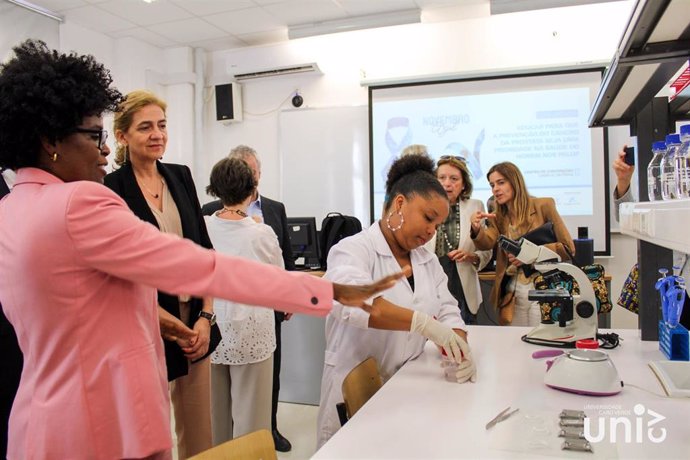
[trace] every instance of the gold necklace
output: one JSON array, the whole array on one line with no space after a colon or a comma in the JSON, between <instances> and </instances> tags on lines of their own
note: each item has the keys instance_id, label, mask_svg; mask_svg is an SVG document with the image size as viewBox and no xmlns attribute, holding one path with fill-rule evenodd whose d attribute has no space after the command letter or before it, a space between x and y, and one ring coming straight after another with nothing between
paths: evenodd
<instances>
[{"instance_id":1,"label":"gold necklace","mask_svg":"<svg viewBox=\"0 0 690 460\"><path fill-rule=\"evenodd\" d=\"M225 213L230 212L234 213L244 218L248 217L247 213L241 210L237 209L231 209L224 206L222 210L218 211L217 214L218 216Z\"/></svg>"},{"instance_id":2,"label":"gold necklace","mask_svg":"<svg viewBox=\"0 0 690 460\"><path fill-rule=\"evenodd\" d=\"M154 199L158 199L160 196L160 192L158 193L153 193L146 185L143 181L144 180L139 180L139 178L137 178L137 182L145 189L145 191L149 193ZM160 182L161 180L161 192L164 185L164 181L161 177Z\"/></svg>"}]
</instances>

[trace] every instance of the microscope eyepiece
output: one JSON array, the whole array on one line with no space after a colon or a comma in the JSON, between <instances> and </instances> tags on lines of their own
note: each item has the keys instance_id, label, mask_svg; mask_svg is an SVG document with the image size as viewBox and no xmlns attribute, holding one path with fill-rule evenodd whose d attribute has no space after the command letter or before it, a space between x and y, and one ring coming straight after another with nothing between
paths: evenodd
<instances>
[{"instance_id":1,"label":"microscope eyepiece","mask_svg":"<svg viewBox=\"0 0 690 460\"><path fill-rule=\"evenodd\" d=\"M516 256L520 253L521 247L520 243L516 241L506 237L504 235L500 235L498 239L498 245L500 248L513 255Z\"/></svg>"}]
</instances>

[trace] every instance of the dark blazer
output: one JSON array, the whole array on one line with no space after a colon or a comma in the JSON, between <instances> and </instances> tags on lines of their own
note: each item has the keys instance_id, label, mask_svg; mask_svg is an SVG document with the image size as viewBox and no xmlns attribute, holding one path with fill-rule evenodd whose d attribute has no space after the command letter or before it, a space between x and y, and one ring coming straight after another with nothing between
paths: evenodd
<instances>
[{"instance_id":1,"label":"dark blazer","mask_svg":"<svg viewBox=\"0 0 690 460\"><path fill-rule=\"evenodd\" d=\"M284 204L261 195L260 198L264 222L272 228L278 238L279 245L281 248L285 269L291 271L295 270L294 259L290 243L290 239L288 230L286 213ZM202 208L203 215L211 215L223 207L220 200L216 200L205 204Z\"/></svg>"},{"instance_id":2,"label":"dark blazer","mask_svg":"<svg viewBox=\"0 0 690 460\"><path fill-rule=\"evenodd\" d=\"M210 250L212 246L201 210L191 172L187 166L157 162L158 171L164 178L179 211L184 237ZM132 167L130 163L126 163L122 167L106 176L104 180L105 185L121 196L133 212L141 219L157 227L157 221L136 181ZM165 350L168 376L168 380L171 381L188 373L188 362L179 346L173 342L165 341ZM179 302L178 296L158 291L158 301L160 306L176 317L180 319ZM190 317L187 325L192 328L203 305L202 299L192 297Z\"/></svg>"},{"instance_id":3,"label":"dark blazer","mask_svg":"<svg viewBox=\"0 0 690 460\"><path fill-rule=\"evenodd\" d=\"M0 366L0 458L5 458L7 449L8 435L8 424L9 416L18 387L23 366L23 356L19 347L14 329L5 316L0 304L0 348L2 355L2 360ZM10 193L9 187L0 175L0 199Z\"/></svg>"},{"instance_id":4,"label":"dark blazer","mask_svg":"<svg viewBox=\"0 0 690 460\"><path fill-rule=\"evenodd\" d=\"M10 190L4 179L0 176L0 199L6 195L9 194ZM1 168L0 171L2 171Z\"/></svg>"}]
</instances>

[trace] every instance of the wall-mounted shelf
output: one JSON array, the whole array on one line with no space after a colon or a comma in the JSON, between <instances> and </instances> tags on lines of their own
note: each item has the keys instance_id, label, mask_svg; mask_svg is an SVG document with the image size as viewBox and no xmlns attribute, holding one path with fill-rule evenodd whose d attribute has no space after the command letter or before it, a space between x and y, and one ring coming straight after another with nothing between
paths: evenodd
<instances>
[{"instance_id":1,"label":"wall-mounted shelf","mask_svg":"<svg viewBox=\"0 0 690 460\"><path fill-rule=\"evenodd\" d=\"M622 233L644 240L669 249L686 253L690 253L690 199L633 203L623 203L620 207L620 224Z\"/></svg>"},{"instance_id":2,"label":"wall-mounted shelf","mask_svg":"<svg viewBox=\"0 0 690 460\"><path fill-rule=\"evenodd\" d=\"M597 127L630 124L637 114L668 82L690 56L690 11L687 0L637 0L616 53L605 75L590 116L589 127ZM688 112L679 100L674 118L686 118Z\"/></svg>"},{"instance_id":3,"label":"wall-mounted shelf","mask_svg":"<svg viewBox=\"0 0 690 460\"><path fill-rule=\"evenodd\" d=\"M671 107L667 97L656 97L690 57L690 11L688 0L637 0L611 64L604 77L589 118L589 127L601 127L615 125L631 125L631 135L637 136L637 163L645 166L651 159L651 144L674 130L674 121L689 118L682 97ZM658 267L672 265L672 249L690 253L690 199L673 202L643 202L621 206L621 232L639 238L638 251L639 279L637 284L640 309L638 317L642 340L658 340L658 324L660 316L659 296L654 288ZM641 199L646 199L646 168L641 168L638 176Z\"/></svg>"}]
</instances>

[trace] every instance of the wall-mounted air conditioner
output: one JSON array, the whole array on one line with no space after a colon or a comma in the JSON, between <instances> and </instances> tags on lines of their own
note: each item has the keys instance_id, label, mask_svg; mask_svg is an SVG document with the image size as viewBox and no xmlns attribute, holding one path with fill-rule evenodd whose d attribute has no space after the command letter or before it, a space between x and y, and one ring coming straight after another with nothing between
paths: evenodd
<instances>
[{"instance_id":1,"label":"wall-mounted air conditioner","mask_svg":"<svg viewBox=\"0 0 690 460\"><path fill-rule=\"evenodd\" d=\"M316 73L321 74L321 71L316 63L308 63L306 64L294 65L250 72L235 74L233 78L237 81L240 81L259 78L271 77L285 75L300 73Z\"/></svg>"}]
</instances>

